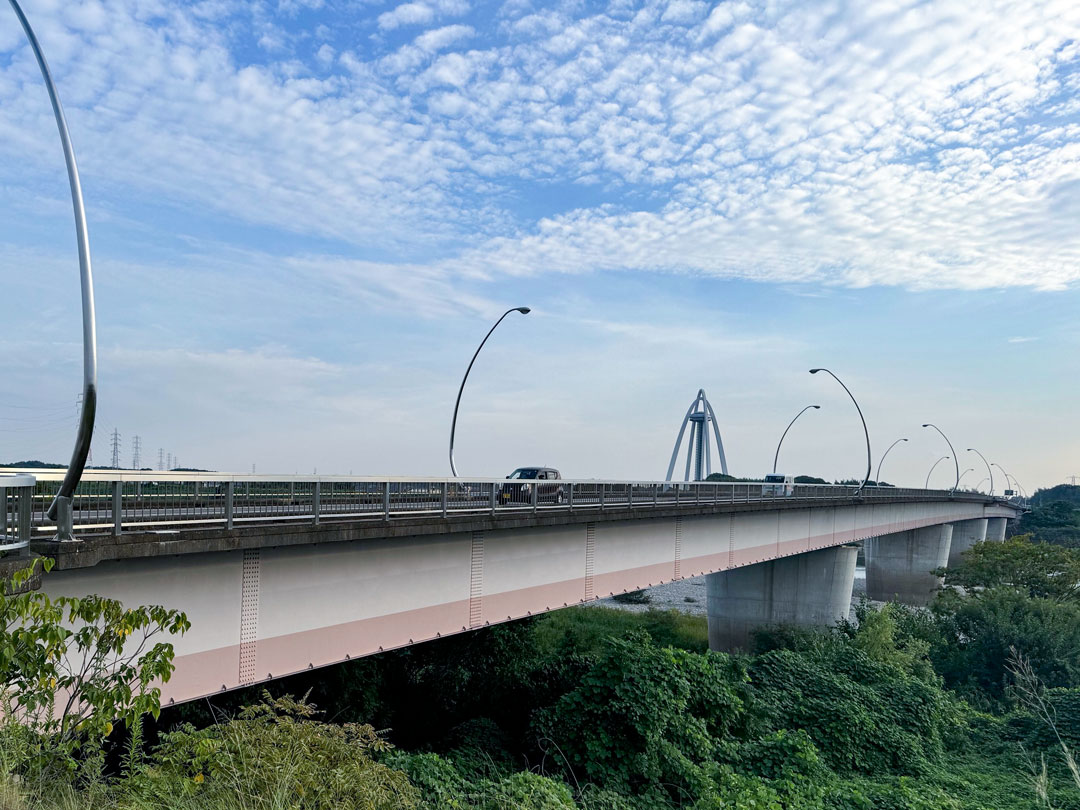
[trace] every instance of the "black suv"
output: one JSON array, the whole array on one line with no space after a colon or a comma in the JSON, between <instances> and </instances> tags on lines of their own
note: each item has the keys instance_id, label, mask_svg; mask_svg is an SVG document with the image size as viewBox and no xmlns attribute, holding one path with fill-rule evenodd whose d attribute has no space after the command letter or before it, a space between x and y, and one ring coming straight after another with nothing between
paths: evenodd
<instances>
[{"instance_id":1,"label":"black suv","mask_svg":"<svg viewBox=\"0 0 1080 810\"><path fill-rule=\"evenodd\" d=\"M552 468L536 467L521 467L506 477L515 483L501 485L499 492L499 502L503 504L515 503L530 504L533 498L533 487L537 488L536 495L537 503L561 504L566 501L566 490L564 484L542 483L562 480L558 470Z\"/></svg>"}]
</instances>

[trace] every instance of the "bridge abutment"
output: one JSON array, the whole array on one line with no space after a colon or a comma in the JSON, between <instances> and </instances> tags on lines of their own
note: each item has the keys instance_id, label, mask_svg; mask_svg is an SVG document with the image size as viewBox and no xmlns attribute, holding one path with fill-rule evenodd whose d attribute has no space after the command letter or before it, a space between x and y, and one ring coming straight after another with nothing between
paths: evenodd
<instances>
[{"instance_id":1,"label":"bridge abutment","mask_svg":"<svg viewBox=\"0 0 1080 810\"><path fill-rule=\"evenodd\" d=\"M979 542L984 542L987 538L988 519L982 518L954 522L952 525L953 529L947 565L950 569L958 564L963 553Z\"/></svg>"},{"instance_id":2,"label":"bridge abutment","mask_svg":"<svg viewBox=\"0 0 1080 810\"><path fill-rule=\"evenodd\" d=\"M1003 542L1005 537L1007 518L1003 517L993 517L988 519L988 523L986 537L986 542Z\"/></svg>"},{"instance_id":3,"label":"bridge abutment","mask_svg":"<svg viewBox=\"0 0 1080 810\"><path fill-rule=\"evenodd\" d=\"M706 575L709 649L727 651L739 648L748 649L753 630L772 625L790 624L826 628L849 615L857 552L856 546L837 546Z\"/></svg>"},{"instance_id":4,"label":"bridge abutment","mask_svg":"<svg viewBox=\"0 0 1080 810\"><path fill-rule=\"evenodd\" d=\"M943 524L867 538L864 545L867 596L876 601L897 601L908 605L923 606L928 604L943 584L943 579L932 574L933 570L944 567L948 564L953 528L952 524Z\"/></svg>"}]
</instances>

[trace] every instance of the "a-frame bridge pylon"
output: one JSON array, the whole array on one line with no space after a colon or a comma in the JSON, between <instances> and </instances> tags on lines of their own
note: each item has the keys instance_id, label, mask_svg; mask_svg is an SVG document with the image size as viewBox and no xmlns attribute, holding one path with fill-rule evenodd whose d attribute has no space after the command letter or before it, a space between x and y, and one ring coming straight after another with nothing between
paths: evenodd
<instances>
[{"instance_id":1,"label":"a-frame bridge pylon","mask_svg":"<svg viewBox=\"0 0 1080 810\"><path fill-rule=\"evenodd\" d=\"M685 416L679 431L668 468L666 480L671 482L687 425L691 427L690 437L687 452L684 481L704 481L712 472L712 456L710 444L709 428L710 422L715 439L722 474L728 475L727 463L715 413L707 399L704 390L700 389Z\"/></svg>"}]
</instances>

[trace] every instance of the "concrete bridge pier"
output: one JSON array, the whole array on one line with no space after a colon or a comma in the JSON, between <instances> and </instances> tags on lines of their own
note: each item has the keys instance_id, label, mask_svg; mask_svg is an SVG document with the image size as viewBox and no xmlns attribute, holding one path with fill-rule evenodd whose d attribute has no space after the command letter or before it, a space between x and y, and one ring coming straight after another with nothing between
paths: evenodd
<instances>
[{"instance_id":1,"label":"concrete bridge pier","mask_svg":"<svg viewBox=\"0 0 1080 810\"><path fill-rule=\"evenodd\" d=\"M943 579L929 572L947 566L953 532L953 524L942 524L869 538L864 543L867 594L870 599L881 601L896 601L913 606L926 606L943 584Z\"/></svg>"},{"instance_id":2,"label":"concrete bridge pier","mask_svg":"<svg viewBox=\"0 0 1080 810\"><path fill-rule=\"evenodd\" d=\"M1005 537L1007 518L1003 517L993 517L988 519L988 523L986 537L986 542L1003 542Z\"/></svg>"},{"instance_id":3,"label":"concrete bridge pier","mask_svg":"<svg viewBox=\"0 0 1080 810\"><path fill-rule=\"evenodd\" d=\"M761 627L784 624L820 627L828 627L849 614L857 552L856 546L837 546L706 575L709 649L721 651L749 648L752 630Z\"/></svg>"},{"instance_id":4,"label":"concrete bridge pier","mask_svg":"<svg viewBox=\"0 0 1080 810\"><path fill-rule=\"evenodd\" d=\"M949 553L947 567L952 568L959 563L962 553L969 549L977 543L984 542L987 538L988 518L958 521L952 524L953 530Z\"/></svg>"}]
</instances>

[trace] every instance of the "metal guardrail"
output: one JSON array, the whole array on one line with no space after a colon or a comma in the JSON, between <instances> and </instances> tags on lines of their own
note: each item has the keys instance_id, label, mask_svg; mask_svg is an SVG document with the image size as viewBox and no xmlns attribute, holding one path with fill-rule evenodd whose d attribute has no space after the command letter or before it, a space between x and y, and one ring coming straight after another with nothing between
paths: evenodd
<instances>
[{"instance_id":1,"label":"metal guardrail","mask_svg":"<svg viewBox=\"0 0 1080 810\"><path fill-rule=\"evenodd\" d=\"M0 473L0 553L17 551L28 546L31 537L33 502L35 495L35 477L28 474L8 474Z\"/></svg>"},{"instance_id":2,"label":"metal guardrail","mask_svg":"<svg viewBox=\"0 0 1080 810\"><path fill-rule=\"evenodd\" d=\"M205 525L232 528L238 525L339 520L389 521L408 517L446 517L450 515L568 512L583 510L620 510L765 501L808 501L851 498L862 503L882 498L903 499L950 498L986 502L983 494L889 487L869 487L854 499L855 486L795 484L790 494L777 494L775 485L749 482L694 482L563 480L549 482L496 479L395 478L385 479L321 476L252 476L244 475L87 471L73 497L73 527L84 532L158 531ZM46 513L63 477L63 471L36 471L29 523L38 536L55 530Z\"/></svg>"}]
</instances>

